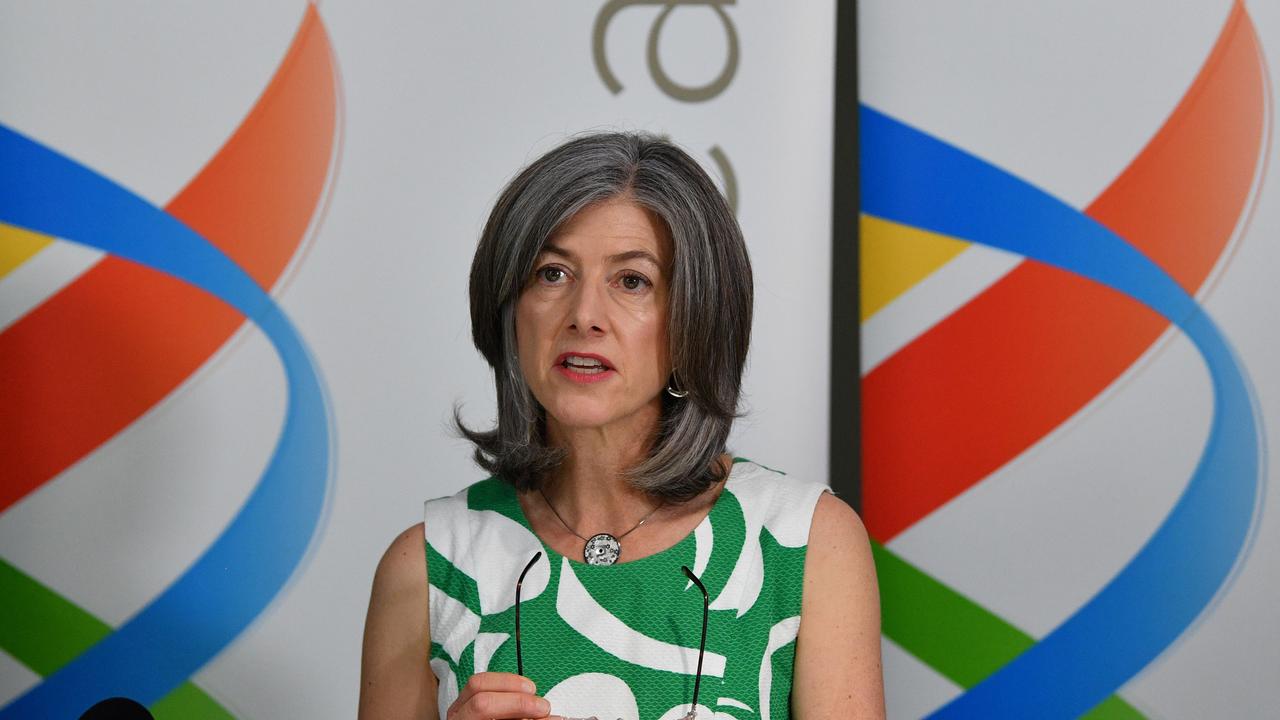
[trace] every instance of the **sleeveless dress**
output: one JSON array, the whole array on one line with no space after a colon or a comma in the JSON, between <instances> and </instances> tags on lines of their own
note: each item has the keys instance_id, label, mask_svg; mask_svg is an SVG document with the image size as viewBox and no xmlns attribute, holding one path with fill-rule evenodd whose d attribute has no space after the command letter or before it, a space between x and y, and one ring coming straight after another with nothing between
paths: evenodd
<instances>
[{"instance_id":1,"label":"sleeveless dress","mask_svg":"<svg viewBox=\"0 0 1280 720\"><path fill-rule=\"evenodd\" d=\"M551 704L553 715L604 720L679 720L690 710L697 672L704 603L702 593L680 570L687 565L704 584L711 599L697 710L698 720L773 720L790 717L789 699L802 596L804 561L813 511L826 485L798 480L738 457L722 492L698 527L673 547L629 563L625 555L613 566L595 566L555 553L534 534L510 485L494 477L476 483L454 495L425 503L425 538L429 581L430 665L439 681L438 703L442 719L471 674L487 671L516 672L515 586L522 570L538 552L543 553L524 578L520 601L521 653L524 670Z\"/></svg>"}]
</instances>

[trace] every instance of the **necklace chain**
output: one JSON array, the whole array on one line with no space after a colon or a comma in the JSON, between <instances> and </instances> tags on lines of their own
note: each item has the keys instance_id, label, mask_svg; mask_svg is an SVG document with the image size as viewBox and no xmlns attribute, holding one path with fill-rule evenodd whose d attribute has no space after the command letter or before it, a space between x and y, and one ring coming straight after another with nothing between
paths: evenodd
<instances>
[{"instance_id":1,"label":"necklace chain","mask_svg":"<svg viewBox=\"0 0 1280 720\"><path fill-rule=\"evenodd\" d=\"M567 530L585 542L589 542L589 539L583 536L567 523L547 497L542 488L539 488L539 492L548 507ZM634 526L620 535L616 536L616 540L620 541L643 524L666 503L664 499L648 513Z\"/></svg>"}]
</instances>

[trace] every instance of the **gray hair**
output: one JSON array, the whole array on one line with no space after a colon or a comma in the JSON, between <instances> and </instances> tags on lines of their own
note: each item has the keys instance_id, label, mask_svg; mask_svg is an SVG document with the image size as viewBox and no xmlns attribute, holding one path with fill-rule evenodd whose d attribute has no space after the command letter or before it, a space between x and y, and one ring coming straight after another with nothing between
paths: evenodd
<instances>
[{"instance_id":1,"label":"gray hair","mask_svg":"<svg viewBox=\"0 0 1280 720\"><path fill-rule=\"evenodd\" d=\"M662 392L662 412L657 432L647 456L624 473L633 486L676 503L696 496L728 474L718 461L736 416L752 321L753 287L751 268L741 230L726 201L704 170L685 152L667 140L644 133L602 133L577 137L546 153L520 172L503 190L486 223L471 267L469 291L473 342L494 370L498 419L493 430L477 431L465 427L455 406L454 421L458 431L477 446L473 457L481 467L521 489L533 489L564 460L566 450L545 445L545 414L526 383L516 354L515 307L547 239L585 207L625 195L663 220L674 247L667 333L673 367L678 369L678 386L690 394L679 399Z\"/></svg>"}]
</instances>

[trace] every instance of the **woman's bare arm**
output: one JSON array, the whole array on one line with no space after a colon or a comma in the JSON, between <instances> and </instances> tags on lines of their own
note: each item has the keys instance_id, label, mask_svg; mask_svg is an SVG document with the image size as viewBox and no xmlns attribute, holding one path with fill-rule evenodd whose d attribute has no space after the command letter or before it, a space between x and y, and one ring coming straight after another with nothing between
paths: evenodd
<instances>
[{"instance_id":1,"label":"woman's bare arm","mask_svg":"<svg viewBox=\"0 0 1280 720\"><path fill-rule=\"evenodd\" d=\"M375 574L364 632L358 717L362 720L387 719L439 720L436 703L437 682L428 664L430 644L428 614L427 574L423 525L419 523L400 534L391 544L380 560Z\"/></svg>"},{"instance_id":2,"label":"woman's bare arm","mask_svg":"<svg viewBox=\"0 0 1280 720\"><path fill-rule=\"evenodd\" d=\"M816 506L806 557L801 619L797 643L791 704L794 716L801 720L828 718L866 718L881 719L885 718L878 588L867 533L856 513L844 501L824 493Z\"/></svg>"}]
</instances>

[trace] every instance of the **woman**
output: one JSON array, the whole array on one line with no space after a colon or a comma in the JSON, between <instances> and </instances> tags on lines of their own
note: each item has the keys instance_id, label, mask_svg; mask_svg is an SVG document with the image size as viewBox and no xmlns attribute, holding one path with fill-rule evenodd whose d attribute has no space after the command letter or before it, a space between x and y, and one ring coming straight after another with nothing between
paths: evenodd
<instances>
[{"instance_id":1,"label":"woman","mask_svg":"<svg viewBox=\"0 0 1280 720\"><path fill-rule=\"evenodd\" d=\"M751 324L752 273L738 224L710 179L688 155L664 140L642 134L599 134L574 139L538 159L511 182L495 204L475 255L470 280L473 339L495 372L499 421L489 432L459 428L476 446L476 461L494 476L427 505L425 520L393 541L376 570L365 633L360 708L361 718L536 718L563 715L676 720L683 718L883 718L878 598L867 536L855 513L820 484L795 480L724 451L738 401Z\"/></svg>"}]
</instances>

